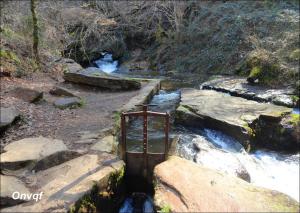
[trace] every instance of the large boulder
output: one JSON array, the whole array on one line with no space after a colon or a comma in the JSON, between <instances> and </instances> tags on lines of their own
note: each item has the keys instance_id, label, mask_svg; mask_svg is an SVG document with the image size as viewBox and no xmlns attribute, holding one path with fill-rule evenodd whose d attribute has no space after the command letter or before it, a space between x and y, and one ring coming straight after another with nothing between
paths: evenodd
<instances>
[{"instance_id":1,"label":"large boulder","mask_svg":"<svg viewBox=\"0 0 300 213\"><path fill-rule=\"evenodd\" d=\"M27 201L23 199L20 199L17 195L13 195L13 193L17 192L21 194L30 194L30 192L28 188L26 187L24 183L17 178L12 176L9 176L1 175L0 178L1 185L0 190L1 190L0 197L1 197L0 202L0 206L2 207L6 207L16 205Z\"/></svg>"},{"instance_id":2,"label":"large boulder","mask_svg":"<svg viewBox=\"0 0 300 213\"><path fill-rule=\"evenodd\" d=\"M297 104L293 95L293 89L291 88L272 89L267 87L252 84L248 83L246 79L241 77L229 76L231 77L225 76L215 76L214 79L203 83L201 86L204 89L212 89L214 90L228 93L234 96L242 97L251 100L262 102L270 102L275 104L289 107L293 107L297 105Z\"/></svg>"},{"instance_id":3,"label":"large boulder","mask_svg":"<svg viewBox=\"0 0 300 213\"><path fill-rule=\"evenodd\" d=\"M33 103L38 101L43 98L43 92L42 92L32 89L20 87L17 87L9 92L9 94L13 97L21 99L25 101L26 102Z\"/></svg>"},{"instance_id":4,"label":"large boulder","mask_svg":"<svg viewBox=\"0 0 300 213\"><path fill-rule=\"evenodd\" d=\"M227 94L209 90L183 89L181 95L182 99L179 107L177 108L175 121L184 125L210 128L221 131L231 136L241 142L246 149L249 150L251 140L251 145L265 147L277 150L289 150L294 151L299 149L298 145L297 138L282 129L281 120L292 112L291 108L247 100L239 97L234 97ZM261 133L256 135L256 132ZM271 125L272 129L269 128Z\"/></svg>"},{"instance_id":5,"label":"large boulder","mask_svg":"<svg viewBox=\"0 0 300 213\"><path fill-rule=\"evenodd\" d=\"M91 67L86 69L80 70L76 72L68 72L64 73L64 79L71 82L76 83L84 84L99 87L104 89L115 90L133 90L140 89L141 87L141 83L135 80L130 79L122 78L115 76L109 75L106 73L97 68L96 68Z\"/></svg>"},{"instance_id":6,"label":"large boulder","mask_svg":"<svg viewBox=\"0 0 300 213\"><path fill-rule=\"evenodd\" d=\"M4 131L4 130L12 124L15 120L19 118L20 115L18 111L13 107L9 107L5 108L6 107L1 107L0 110L0 132Z\"/></svg>"},{"instance_id":7,"label":"large boulder","mask_svg":"<svg viewBox=\"0 0 300 213\"><path fill-rule=\"evenodd\" d=\"M37 202L33 201L25 205L21 204L13 207L2 209L5 212L66 212L79 200L91 191L97 184L101 190L105 190L111 180L110 177L115 173L124 174L124 163L115 156L104 153L100 154L87 154L71 160L59 165L37 173L29 175L24 179L35 189L35 193L43 192L41 200ZM93 203L87 203L88 205Z\"/></svg>"},{"instance_id":8,"label":"large boulder","mask_svg":"<svg viewBox=\"0 0 300 213\"><path fill-rule=\"evenodd\" d=\"M177 157L171 157L171 158L155 167L154 176L156 185L155 190L155 204L161 209L169 208L173 212L272 212L276 211L281 212L299 212L299 203L292 198L282 193L276 191L270 190L252 185L238 178L215 171L198 165L190 161Z\"/></svg>"},{"instance_id":9,"label":"large boulder","mask_svg":"<svg viewBox=\"0 0 300 213\"><path fill-rule=\"evenodd\" d=\"M65 161L73 158L79 155L77 152L69 151L65 144L60 140L53 139L41 137L35 138L27 138L13 142L4 147L5 152L0 155L1 159L1 170L17 170L25 167L36 171L46 169L61 163Z\"/></svg>"}]
</instances>

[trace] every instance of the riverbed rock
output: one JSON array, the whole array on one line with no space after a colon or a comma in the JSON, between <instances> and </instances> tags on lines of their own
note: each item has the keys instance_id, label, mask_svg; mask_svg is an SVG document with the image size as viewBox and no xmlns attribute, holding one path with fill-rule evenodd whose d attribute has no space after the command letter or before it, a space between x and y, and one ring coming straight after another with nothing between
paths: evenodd
<instances>
[{"instance_id":1,"label":"riverbed rock","mask_svg":"<svg viewBox=\"0 0 300 213\"><path fill-rule=\"evenodd\" d=\"M242 97L250 100L254 100L260 102L270 102L274 104L283 106L292 107L296 106L297 104L293 97L293 89L291 88L272 89L267 87L262 86L248 83L246 79L242 77L229 76L215 76L214 79L203 83L200 88L207 89L211 89L222 92L228 93L234 96Z\"/></svg>"},{"instance_id":2,"label":"riverbed rock","mask_svg":"<svg viewBox=\"0 0 300 213\"><path fill-rule=\"evenodd\" d=\"M239 141L244 146L246 150L249 150L251 140L251 146L259 146L277 150L287 150L294 151L299 149L297 139L289 134L285 135L280 131L280 123L284 116L288 115L292 112L291 108L253 101L238 97L234 97L227 94L211 90L183 89L181 95L182 99L179 107L177 107L175 121L178 123L189 126L198 127L205 127L221 131ZM275 134L271 134L271 130L274 133L274 129L267 128L272 126L279 130ZM265 130L266 134L256 134L256 132L264 132ZM262 144L262 135L266 141Z\"/></svg>"},{"instance_id":3,"label":"riverbed rock","mask_svg":"<svg viewBox=\"0 0 300 213\"><path fill-rule=\"evenodd\" d=\"M105 153L100 154L87 154L71 160L59 165L26 177L27 180L35 190L35 192L43 192L42 199L37 202L33 201L29 203L23 204L8 208L3 209L4 212L67 212L75 202L82 198L85 194L89 193L96 184L102 190L104 190L110 180L111 175L116 172L121 172L124 168L124 163L115 156Z\"/></svg>"},{"instance_id":4,"label":"riverbed rock","mask_svg":"<svg viewBox=\"0 0 300 213\"><path fill-rule=\"evenodd\" d=\"M74 72L66 72L64 75L64 79L71 82L76 83L84 84L92 86L100 87L100 88L112 90L133 90L140 89L141 87L141 83L135 80L117 77L118 76L113 76L106 73L97 68L92 67Z\"/></svg>"},{"instance_id":5,"label":"riverbed rock","mask_svg":"<svg viewBox=\"0 0 300 213\"><path fill-rule=\"evenodd\" d=\"M210 169L203 167L192 162L178 157L173 156L166 161L156 166L154 172L154 177L156 182L154 203L160 208L169 207L172 212L272 212L276 211L281 212L299 212L299 203L289 196L279 192L255 186L233 176L229 175Z\"/></svg>"},{"instance_id":6,"label":"riverbed rock","mask_svg":"<svg viewBox=\"0 0 300 213\"><path fill-rule=\"evenodd\" d=\"M75 93L65 88L58 86L56 86L52 88L49 92L50 94L58 96L66 96L73 97L77 97L77 95L73 94Z\"/></svg>"},{"instance_id":7,"label":"riverbed rock","mask_svg":"<svg viewBox=\"0 0 300 213\"><path fill-rule=\"evenodd\" d=\"M67 58L62 58L57 61L57 62L61 63L63 65L64 71L65 72L76 72L83 69L83 68L80 64L76 63L73 59Z\"/></svg>"},{"instance_id":8,"label":"riverbed rock","mask_svg":"<svg viewBox=\"0 0 300 213\"><path fill-rule=\"evenodd\" d=\"M4 147L5 152L0 155L1 159L1 170L17 170L25 167L34 170L40 170L49 168L65 161L73 158L79 155L79 154L75 152L69 151L63 141L59 140L41 137L37 137L35 138L27 138L16 141L11 143Z\"/></svg>"},{"instance_id":9,"label":"riverbed rock","mask_svg":"<svg viewBox=\"0 0 300 213\"><path fill-rule=\"evenodd\" d=\"M13 107L1 107L0 110L0 132L4 131L7 127L8 127L15 121L20 117L20 113Z\"/></svg>"},{"instance_id":10,"label":"riverbed rock","mask_svg":"<svg viewBox=\"0 0 300 213\"><path fill-rule=\"evenodd\" d=\"M26 200L18 199L13 199L13 196L12 196L14 192L18 192L21 194L29 194L30 192L23 182L18 179L18 178L11 176L1 175L0 178L1 185L0 189L1 191L0 195L1 197L0 202L0 206L3 207L13 206L21 203L26 202Z\"/></svg>"},{"instance_id":11,"label":"riverbed rock","mask_svg":"<svg viewBox=\"0 0 300 213\"><path fill-rule=\"evenodd\" d=\"M9 94L13 97L21 99L25 101L25 102L34 103L38 101L43 98L43 92L32 89L20 87L18 87L14 89L10 91L9 90Z\"/></svg>"},{"instance_id":12,"label":"riverbed rock","mask_svg":"<svg viewBox=\"0 0 300 213\"><path fill-rule=\"evenodd\" d=\"M73 108L74 108L78 107L82 105L82 102L80 98L74 97L67 97L65 98L61 98L57 99L54 103L54 106L60 109Z\"/></svg>"}]
</instances>

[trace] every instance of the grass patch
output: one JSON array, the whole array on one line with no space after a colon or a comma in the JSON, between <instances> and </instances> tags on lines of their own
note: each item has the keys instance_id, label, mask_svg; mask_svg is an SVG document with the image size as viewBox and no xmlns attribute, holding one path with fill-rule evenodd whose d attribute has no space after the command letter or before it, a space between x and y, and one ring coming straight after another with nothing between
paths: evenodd
<instances>
[{"instance_id":1,"label":"grass patch","mask_svg":"<svg viewBox=\"0 0 300 213\"><path fill-rule=\"evenodd\" d=\"M20 60L16 54L14 52L2 49L0 51L0 58L7 59L7 60L11 60L16 63L19 64L20 64Z\"/></svg>"},{"instance_id":2,"label":"grass patch","mask_svg":"<svg viewBox=\"0 0 300 213\"><path fill-rule=\"evenodd\" d=\"M169 205L165 205L157 212L164 213L170 213L171 211L171 207Z\"/></svg>"},{"instance_id":3,"label":"grass patch","mask_svg":"<svg viewBox=\"0 0 300 213\"><path fill-rule=\"evenodd\" d=\"M298 48L296 49L290 53L289 58L289 60L294 61L299 61L300 59L300 49Z\"/></svg>"}]
</instances>

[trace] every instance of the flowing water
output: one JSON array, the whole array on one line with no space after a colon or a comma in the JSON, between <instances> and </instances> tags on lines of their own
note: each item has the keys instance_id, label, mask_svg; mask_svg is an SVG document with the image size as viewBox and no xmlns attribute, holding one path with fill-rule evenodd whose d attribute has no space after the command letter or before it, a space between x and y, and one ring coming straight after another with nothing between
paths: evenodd
<instances>
[{"instance_id":1,"label":"flowing water","mask_svg":"<svg viewBox=\"0 0 300 213\"><path fill-rule=\"evenodd\" d=\"M289 195L299 202L299 154L284 154L276 152L264 150L259 150L252 153L247 153L239 142L221 132L209 129L189 129L179 126L172 125L170 134L172 138L176 136L179 138L177 150L180 156L193 161L201 165L241 177L258 186L264 187L282 192ZM165 91L161 90L158 94L154 96L150 103L156 106L150 106L150 111L167 112L171 113L171 125L173 122L173 115L180 100L180 90L170 91ZM148 132L149 144L148 151L153 152L160 152L163 150L164 126L163 120L155 119L150 117L148 123ZM142 151L142 119L135 119L127 123L127 149L134 151ZM110 73L116 71L118 63L112 60L111 55L106 55L96 62L97 66L104 71ZM134 206L134 199L128 196L119 212L133 212ZM149 207L152 202L150 197L144 201L144 205ZM299 114L299 109L294 109L293 112Z\"/></svg>"},{"instance_id":2,"label":"flowing water","mask_svg":"<svg viewBox=\"0 0 300 213\"><path fill-rule=\"evenodd\" d=\"M117 60L113 60L113 58L112 54L108 53L102 53L102 57L94 62L95 65L101 70L107 73L111 73L117 71L118 67L118 62Z\"/></svg>"}]
</instances>

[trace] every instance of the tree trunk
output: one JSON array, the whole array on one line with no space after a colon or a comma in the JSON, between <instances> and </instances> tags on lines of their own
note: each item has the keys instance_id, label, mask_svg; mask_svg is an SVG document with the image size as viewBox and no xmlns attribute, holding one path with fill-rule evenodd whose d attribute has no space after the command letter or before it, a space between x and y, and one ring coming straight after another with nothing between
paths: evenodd
<instances>
[{"instance_id":1,"label":"tree trunk","mask_svg":"<svg viewBox=\"0 0 300 213\"><path fill-rule=\"evenodd\" d=\"M39 54L38 50L39 38L39 32L38 21L36 13L36 0L31 0L31 9L33 24L33 52L35 59L37 63L38 65L39 63Z\"/></svg>"}]
</instances>

